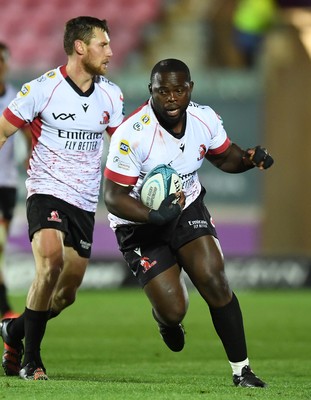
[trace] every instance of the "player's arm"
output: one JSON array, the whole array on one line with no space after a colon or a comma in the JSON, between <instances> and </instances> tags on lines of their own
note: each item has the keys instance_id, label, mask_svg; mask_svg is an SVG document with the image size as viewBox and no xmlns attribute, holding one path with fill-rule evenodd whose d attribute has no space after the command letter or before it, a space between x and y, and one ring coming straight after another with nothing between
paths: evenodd
<instances>
[{"instance_id":1,"label":"player's arm","mask_svg":"<svg viewBox=\"0 0 311 400\"><path fill-rule=\"evenodd\" d=\"M245 150L241 149L239 146L234 143L230 143L232 144L223 152L219 154L211 154L207 153L206 158L208 160L215 166L219 169L225 172L232 173L239 173L244 172L257 166L261 170L269 168L273 164L274 160L265 148L258 146Z\"/></svg>"},{"instance_id":2,"label":"player's arm","mask_svg":"<svg viewBox=\"0 0 311 400\"><path fill-rule=\"evenodd\" d=\"M144 204L130 196L129 195L132 189L132 186L124 186L112 181L112 180L106 178L104 184L104 200L108 211L117 216L121 218L137 222L142 222L144 223L148 222L149 214L150 209L144 205Z\"/></svg>"},{"instance_id":3,"label":"player's arm","mask_svg":"<svg viewBox=\"0 0 311 400\"><path fill-rule=\"evenodd\" d=\"M2 115L0 117L0 150L8 138L10 136L15 133L18 129L17 127L13 125Z\"/></svg>"},{"instance_id":4,"label":"player's arm","mask_svg":"<svg viewBox=\"0 0 311 400\"><path fill-rule=\"evenodd\" d=\"M104 184L104 200L108 211L120 218L136 222L147 223L158 225L162 225L173 220L181 213L182 207L182 201L184 204L184 195L180 193L180 198L177 204L173 203L176 198L175 194L172 194L163 200L158 210L152 210L139 201L129 195L130 191L132 190L132 186L124 186L117 183L106 178Z\"/></svg>"}]
</instances>

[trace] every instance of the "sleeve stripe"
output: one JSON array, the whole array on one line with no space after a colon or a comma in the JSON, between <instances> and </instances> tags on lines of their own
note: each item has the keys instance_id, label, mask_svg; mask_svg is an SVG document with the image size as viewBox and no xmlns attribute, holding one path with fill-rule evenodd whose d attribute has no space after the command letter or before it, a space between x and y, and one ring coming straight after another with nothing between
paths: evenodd
<instances>
[{"instance_id":1,"label":"sleeve stripe","mask_svg":"<svg viewBox=\"0 0 311 400\"><path fill-rule=\"evenodd\" d=\"M227 149L231 144L231 142L229 138L227 137L224 143L219 147L215 149L210 149L208 150L208 154L213 155L221 154L222 153L227 150Z\"/></svg>"},{"instance_id":2,"label":"sleeve stripe","mask_svg":"<svg viewBox=\"0 0 311 400\"><path fill-rule=\"evenodd\" d=\"M12 112L9 108L6 108L3 113L4 117L13 125L18 128L19 128L23 127L26 123L27 122L23 120L18 117L14 114Z\"/></svg>"},{"instance_id":3,"label":"sleeve stripe","mask_svg":"<svg viewBox=\"0 0 311 400\"><path fill-rule=\"evenodd\" d=\"M118 173L111 171L109 168L105 167L104 174L105 178L111 179L110 180L123 185L131 186L135 186L136 183L138 179L138 177L133 177L122 175Z\"/></svg>"}]
</instances>

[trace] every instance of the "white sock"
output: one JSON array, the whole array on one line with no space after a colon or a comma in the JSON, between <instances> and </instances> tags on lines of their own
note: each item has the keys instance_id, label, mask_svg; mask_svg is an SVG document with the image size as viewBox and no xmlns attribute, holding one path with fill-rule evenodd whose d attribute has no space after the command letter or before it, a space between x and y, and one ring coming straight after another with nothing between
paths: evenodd
<instances>
[{"instance_id":1,"label":"white sock","mask_svg":"<svg viewBox=\"0 0 311 400\"><path fill-rule=\"evenodd\" d=\"M231 362L229 361L230 364L232 369L233 375L241 376L241 372L243 367L247 365L249 365L249 360L247 357L244 361L236 362Z\"/></svg>"}]
</instances>

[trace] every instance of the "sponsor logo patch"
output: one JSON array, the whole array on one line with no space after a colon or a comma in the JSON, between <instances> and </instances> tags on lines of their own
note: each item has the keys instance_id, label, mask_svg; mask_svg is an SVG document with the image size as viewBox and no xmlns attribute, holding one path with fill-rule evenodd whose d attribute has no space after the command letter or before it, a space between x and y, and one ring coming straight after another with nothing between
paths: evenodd
<instances>
[{"instance_id":1,"label":"sponsor logo patch","mask_svg":"<svg viewBox=\"0 0 311 400\"><path fill-rule=\"evenodd\" d=\"M49 78L55 78L56 76L56 72L53 70L52 70L48 72L47 71L46 76Z\"/></svg>"},{"instance_id":2,"label":"sponsor logo patch","mask_svg":"<svg viewBox=\"0 0 311 400\"><path fill-rule=\"evenodd\" d=\"M129 144L127 140L121 140L120 142L119 149L120 153L126 155L130 152L130 149Z\"/></svg>"},{"instance_id":3,"label":"sponsor logo patch","mask_svg":"<svg viewBox=\"0 0 311 400\"><path fill-rule=\"evenodd\" d=\"M23 85L22 89L21 87L20 95L23 96L27 96L30 92L30 85L26 84L27 85Z\"/></svg>"}]
</instances>

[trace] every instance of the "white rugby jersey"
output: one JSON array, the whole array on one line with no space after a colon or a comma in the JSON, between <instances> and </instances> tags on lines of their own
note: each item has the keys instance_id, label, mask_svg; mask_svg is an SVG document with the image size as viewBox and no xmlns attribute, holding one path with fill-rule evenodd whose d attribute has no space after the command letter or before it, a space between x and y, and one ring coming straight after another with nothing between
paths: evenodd
<instances>
[{"instance_id":1,"label":"white rugby jersey","mask_svg":"<svg viewBox=\"0 0 311 400\"><path fill-rule=\"evenodd\" d=\"M151 107L151 98L146 103L136 110L116 131L111 140L105 171L105 177L120 184L134 186L129 195L139 199L140 188L145 175L156 166L163 163L171 166L177 171L182 180L182 189L186 197L186 207L199 196L201 189L197 171L201 166L206 154L219 154L225 151L230 145L230 141L223 126L221 118L209 107L190 102L186 112L186 125L184 134L180 137L175 137L163 128L159 123ZM133 223L109 214L109 218L113 230L119 225Z\"/></svg>"},{"instance_id":2,"label":"white rugby jersey","mask_svg":"<svg viewBox=\"0 0 311 400\"><path fill-rule=\"evenodd\" d=\"M52 195L84 210L95 212L97 206L101 176L101 161L103 146L103 134L106 129L108 133L112 134L116 127L122 122L124 113L123 106L123 96L119 87L104 77L99 76L89 90L85 94L71 81L66 72L66 66L62 66L48 72L37 79L23 85L22 89L4 112L4 116L14 125L19 128L26 123L30 123L33 148L26 183L28 197L35 193Z\"/></svg>"},{"instance_id":3,"label":"white rugby jersey","mask_svg":"<svg viewBox=\"0 0 311 400\"><path fill-rule=\"evenodd\" d=\"M17 165L15 157L14 144L15 140L15 136L10 136L7 140L5 144L1 149L0 156L0 187L11 187L13 188L17 186ZM17 91L11 84L5 84L5 92L0 98L0 115L3 111L11 101L15 98Z\"/></svg>"}]
</instances>

